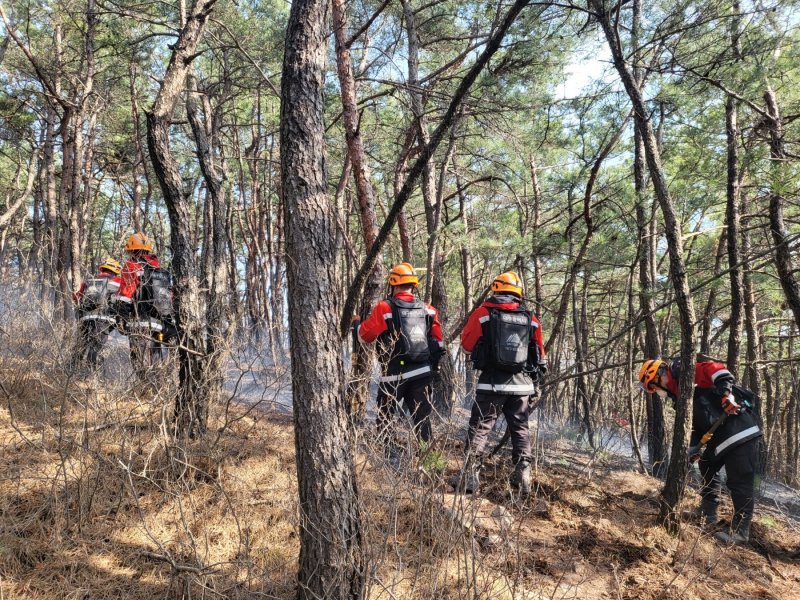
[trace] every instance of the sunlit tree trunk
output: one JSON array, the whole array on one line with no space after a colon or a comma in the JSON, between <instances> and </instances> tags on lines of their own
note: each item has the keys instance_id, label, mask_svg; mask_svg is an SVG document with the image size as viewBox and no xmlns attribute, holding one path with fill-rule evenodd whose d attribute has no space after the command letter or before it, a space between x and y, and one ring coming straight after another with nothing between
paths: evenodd
<instances>
[{"instance_id":1,"label":"sunlit tree trunk","mask_svg":"<svg viewBox=\"0 0 800 600\"><path fill-rule=\"evenodd\" d=\"M300 550L297 598L304 600L323 598L362 599L365 583L362 533L353 457L354 451L348 404L344 397L344 375L341 359L342 341L335 316L342 314L338 286L341 248L337 241L336 207L327 194L323 115L329 3L324 0L297 0L292 3L286 35L281 91L281 173L286 235L287 270L289 290L289 322L296 457L300 507Z\"/></svg>"}]
</instances>

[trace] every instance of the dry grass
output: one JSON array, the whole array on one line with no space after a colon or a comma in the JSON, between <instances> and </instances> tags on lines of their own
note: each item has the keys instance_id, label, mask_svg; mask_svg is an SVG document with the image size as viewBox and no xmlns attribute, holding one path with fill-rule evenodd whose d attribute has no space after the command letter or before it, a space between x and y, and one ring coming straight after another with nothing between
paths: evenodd
<instances>
[{"instance_id":1,"label":"dry grass","mask_svg":"<svg viewBox=\"0 0 800 600\"><path fill-rule=\"evenodd\" d=\"M57 368L66 344L48 344L30 330L24 344L7 346L0 359L0 584L0 599L92 598L293 598L299 546L293 427L289 416L266 401L254 408L235 399L212 410L208 437L178 447L165 431L172 405L166 394L139 394L134 383L74 379ZM794 598L800 585L800 565L789 555L798 545L797 524L777 518L755 526L756 548L722 548L690 525L674 538L656 524L655 481L554 440L538 443L535 482L537 503L514 504L506 484L510 468L506 457L499 456L486 468L484 502L453 494L445 482L460 467L461 453L453 423L439 426L440 444L446 466L444 473L426 473L415 457L407 457L406 469L399 473L387 467L364 429L356 458L368 555L369 599L710 598ZM499 504L507 509L469 531L451 515L473 516ZM272 372L275 381L285 380L285 373Z\"/></svg>"}]
</instances>

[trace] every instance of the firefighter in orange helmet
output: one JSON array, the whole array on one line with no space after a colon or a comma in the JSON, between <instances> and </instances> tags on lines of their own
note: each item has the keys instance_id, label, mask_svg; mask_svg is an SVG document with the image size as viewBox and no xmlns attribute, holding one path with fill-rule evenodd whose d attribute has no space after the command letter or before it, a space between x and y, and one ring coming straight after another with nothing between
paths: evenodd
<instances>
[{"instance_id":1,"label":"firefighter in orange helmet","mask_svg":"<svg viewBox=\"0 0 800 600\"><path fill-rule=\"evenodd\" d=\"M128 256L121 273L121 283L119 291L115 296L117 312L121 319L123 331L129 336L131 362L139 379L145 379L147 375L146 360L163 355L161 343L153 340L154 335L163 337L165 324L152 319L146 314L139 314L142 310L137 309L138 291L144 285L148 273L161 267L159 259L154 253L154 245L143 232L136 232L127 239L125 250Z\"/></svg>"},{"instance_id":2,"label":"firefighter in orange helmet","mask_svg":"<svg viewBox=\"0 0 800 600\"><path fill-rule=\"evenodd\" d=\"M505 416L512 440L512 461L515 466L509 483L523 495L530 494L531 479L530 472L531 450L528 425L529 403L537 382L542 379L547 369L541 326L537 316L523 306L523 283L516 272L509 271L496 276L491 285L492 295L471 314L461 334L461 346L465 352L470 353L474 368L480 372L467 435L467 461L464 468L463 489L469 493L478 492L479 476L488 436L501 412Z\"/></svg>"},{"instance_id":3,"label":"firefighter in orange helmet","mask_svg":"<svg viewBox=\"0 0 800 600\"><path fill-rule=\"evenodd\" d=\"M377 342L383 372L379 380L377 400L378 410L377 424L383 440L391 440L389 433L392 417L402 411L399 404L402 401L414 421L414 431L421 441L429 444L431 437L430 415L433 409L430 400L430 387L432 376L444 351L443 337L437 310L430 305L423 303L414 293L420 282L413 265L404 262L393 266L387 278L391 293L378 303L358 328L358 336L363 343ZM387 445L387 456L394 467L399 464L398 449L389 441Z\"/></svg>"},{"instance_id":4,"label":"firefighter in orange helmet","mask_svg":"<svg viewBox=\"0 0 800 600\"><path fill-rule=\"evenodd\" d=\"M721 479L718 474L724 465L727 476L726 486L730 492L734 510L730 531L719 531L714 534L715 539L725 543L746 544L749 540L755 500L755 478L759 440L763 435L753 411L755 400L753 392L735 383L734 377L725 364L710 359L696 363L694 391L692 401L692 428L689 452L689 462L697 462L702 476L700 515L706 525L712 526L717 523L717 509L721 493ZM676 400L679 396L680 360L671 363L658 359L644 361L639 373L640 385L645 392ZM702 446L701 440L712 427L716 427L711 438Z\"/></svg>"}]
</instances>

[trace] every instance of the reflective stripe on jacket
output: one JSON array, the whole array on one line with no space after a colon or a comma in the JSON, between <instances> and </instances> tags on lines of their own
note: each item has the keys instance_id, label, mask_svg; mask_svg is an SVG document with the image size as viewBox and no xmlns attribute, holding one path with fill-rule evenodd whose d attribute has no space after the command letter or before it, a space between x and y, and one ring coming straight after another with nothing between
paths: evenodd
<instances>
[{"instance_id":1,"label":"reflective stripe on jacket","mask_svg":"<svg viewBox=\"0 0 800 600\"><path fill-rule=\"evenodd\" d=\"M709 431L715 422L724 412L721 402L724 395L729 394L737 403L742 404L742 399L737 398L732 388L734 381L733 375L724 364L712 361L696 363L695 385L693 397L692 426L690 445L698 445L702 436ZM706 451L719 458L730 450L738 446L763 435L751 410L744 410L737 415L729 415L716 431L706 447ZM667 388L673 397L678 398L679 382L668 369Z\"/></svg>"},{"instance_id":2,"label":"reflective stripe on jacket","mask_svg":"<svg viewBox=\"0 0 800 600\"><path fill-rule=\"evenodd\" d=\"M376 341L389 330L389 322L393 318L391 305L385 300L380 300L369 315L358 327L358 337L364 343L371 343ZM382 366L383 372L378 381L382 382L405 381L430 376L431 370L430 363L426 364L406 362L394 360L384 360ZM437 310L432 306L425 303L425 309L431 320L429 336L443 351L444 347L443 336ZM400 292L393 297L408 302L413 302L416 298L412 292Z\"/></svg>"},{"instance_id":3,"label":"reflective stripe on jacket","mask_svg":"<svg viewBox=\"0 0 800 600\"><path fill-rule=\"evenodd\" d=\"M502 310L515 310L521 305L520 301L515 296L502 294L490 297L471 314L461 334L461 346L464 351L470 353L474 350L483 335L483 325L489 321L490 317L489 308L496 308ZM476 388L479 392L506 395L529 395L535 392L535 387L530 375L526 373L511 373L493 369L481 371ZM540 322L535 314L531 313L531 326L533 330L531 338L531 345L536 347L539 365L546 365L546 358Z\"/></svg>"}]
</instances>

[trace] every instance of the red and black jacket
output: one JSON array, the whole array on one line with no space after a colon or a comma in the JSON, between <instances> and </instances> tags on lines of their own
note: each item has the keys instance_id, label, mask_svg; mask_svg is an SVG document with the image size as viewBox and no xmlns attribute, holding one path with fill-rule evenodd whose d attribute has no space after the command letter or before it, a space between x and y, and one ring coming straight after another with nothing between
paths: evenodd
<instances>
[{"instance_id":1,"label":"red and black jacket","mask_svg":"<svg viewBox=\"0 0 800 600\"><path fill-rule=\"evenodd\" d=\"M383 369L379 382L391 382L408 381L431 376L432 366L444 351L444 342L438 312L433 306L421 303L412 292L399 292L389 299L378 302L368 317L358 327L358 336L362 342L367 343L378 341ZM420 363L405 361L397 352L397 336L392 334L398 324L392 323L394 312L389 300L398 300L405 303L419 302L426 312L429 321L428 332L431 359L426 362Z\"/></svg>"},{"instance_id":2,"label":"red and black jacket","mask_svg":"<svg viewBox=\"0 0 800 600\"><path fill-rule=\"evenodd\" d=\"M693 399L693 413L690 445L694 446L699 445L701 438L724 412L721 399L728 394L739 404L743 404L743 398L736 396L742 394L734 388L734 377L724 364L712 361L696 363L695 384ZM716 431L706 447L706 453L710 452L712 457L721 457L731 449L763 435L751 410L744 409L737 415L729 415ZM679 398L679 362L675 360L667 371L667 390L673 398Z\"/></svg>"},{"instance_id":3,"label":"red and black jacket","mask_svg":"<svg viewBox=\"0 0 800 600\"><path fill-rule=\"evenodd\" d=\"M471 353L484 335L484 327L490 320L489 308L510 311L518 310L521 306L520 300L512 295L503 294L493 296L489 298L471 314L461 334L461 345L464 352ZM535 392L534 382L528 372L512 373L493 369L481 370L476 389L480 393L511 395L529 395ZM546 358L540 322L536 316L531 312L531 322L532 332L530 344L533 348L537 364L531 366L537 367L546 365Z\"/></svg>"},{"instance_id":4,"label":"red and black jacket","mask_svg":"<svg viewBox=\"0 0 800 600\"><path fill-rule=\"evenodd\" d=\"M154 268L160 268L160 262L156 256L148 254L142 254L134 256L127 261L124 266L121 273L121 284L120 289L115 299L127 303L132 303L137 290L141 282L141 278L144 274L144 266L147 265Z\"/></svg>"}]
</instances>

